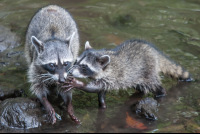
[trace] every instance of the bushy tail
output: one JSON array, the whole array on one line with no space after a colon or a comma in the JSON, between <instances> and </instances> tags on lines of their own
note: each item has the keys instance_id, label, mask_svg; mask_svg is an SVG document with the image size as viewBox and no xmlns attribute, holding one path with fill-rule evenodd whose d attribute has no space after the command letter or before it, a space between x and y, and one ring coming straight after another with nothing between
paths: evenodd
<instances>
[{"instance_id":1,"label":"bushy tail","mask_svg":"<svg viewBox=\"0 0 200 134\"><path fill-rule=\"evenodd\" d=\"M174 77L180 80L190 81L194 80L191 77L189 72L173 61L172 61L168 58L165 56L161 54L159 56L159 63L160 71L165 74L170 75L172 77Z\"/></svg>"}]
</instances>

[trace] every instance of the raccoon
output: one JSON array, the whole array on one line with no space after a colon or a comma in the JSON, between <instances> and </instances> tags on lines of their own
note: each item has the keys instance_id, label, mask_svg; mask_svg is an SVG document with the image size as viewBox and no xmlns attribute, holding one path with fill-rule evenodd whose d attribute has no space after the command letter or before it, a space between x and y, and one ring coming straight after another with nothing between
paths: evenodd
<instances>
[{"instance_id":1,"label":"raccoon","mask_svg":"<svg viewBox=\"0 0 200 134\"><path fill-rule=\"evenodd\" d=\"M166 91L161 85L159 74L161 72L168 75L172 76L181 80L191 81L192 79L189 72L184 69L179 65L172 61L161 53L161 52L150 43L144 40L128 40L113 49L109 50L104 49L100 50L96 50L92 48L88 42L86 42L85 47L85 51L77 58L77 62L74 66L71 72L74 77L81 78L90 78L94 80L87 84L84 83L72 77L69 77L69 81L62 87L67 89L64 91L69 91L73 88L77 88L89 92L98 93L99 107L102 108L106 108L105 97L106 91L130 88L134 88L145 93L151 92L157 96L155 97L166 96Z\"/></svg>"},{"instance_id":2,"label":"raccoon","mask_svg":"<svg viewBox=\"0 0 200 134\"><path fill-rule=\"evenodd\" d=\"M68 70L73 64L78 55L79 47L79 37L77 27L75 22L70 14L64 9L56 5L48 5L48 6L41 8L33 17L29 24L26 35L25 48L25 55L27 62L29 66L28 71L28 78L31 85L30 89L32 93L36 95L43 105L48 115L48 121L53 124L56 122L55 113L53 108L47 99L47 95L49 92L49 88L56 84L64 83L66 78L68 74ZM59 92L63 99L68 109L68 113L73 121L79 124L79 120L74 116L72 104L72 92L65 93L60 90Z\"/></svg>"}]
</instances>

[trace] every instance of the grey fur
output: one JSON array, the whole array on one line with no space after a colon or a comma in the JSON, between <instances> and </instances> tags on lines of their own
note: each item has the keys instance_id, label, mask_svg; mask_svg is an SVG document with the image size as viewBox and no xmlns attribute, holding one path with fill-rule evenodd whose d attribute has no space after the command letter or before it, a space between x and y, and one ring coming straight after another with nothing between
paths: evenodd
<instances>
[{"instance_id":1,"label":"grey fur","mask_svg":"<svg viewBox=\"0 0 200 134\"><path fill-rule=\"evenodd\" d=\"M48 86L58 81L59 74L54 74L50 73L41 66L45 64L54 63L58 64L58 58L62 64L67 61L73 62L77 57L79 49L79 37L77 27L75 22L69 13L64 9L58 6L54 5L50 5L40 9L33 17L28 27L26 36L25 49L25 53L28 65L29 65L28 74L28 78L31 85L30 91L40 99L45 96L46 98L48 91ZM67 75L65 71L64 78L66 79Z\"/></svg>"},{"instance_id":2,"label":"grey fur","mask_svg":"<svg viewBox=\"0 0 200 134\"><path fill-rule=\"evenodd\" d=\"M135 87L133 88L138 89L146 93L151 92L155 93L156 92L165 93L165 90L161 87L161 83L159 75L160 72L174 77L180 79L186 79L190 78L189 72L185 70L179 65L172 61L164 55L157 49L151 44L146 41L142 40L128 40L121 44L115 48L110 50L104 50L106 49L98 50L92 49L91 46L86 43L85 48L86 49L78 58L79 65L75 67L71 70L73 76L81 78L91 78L95 81L90 82L85 89L91 92L97 90L97 92L104 90L114 90L130 88ZM85 70L81 71L81 68L85 68ZM100 58L104 57L104 59Z\"/></svg>"}]
</instances>

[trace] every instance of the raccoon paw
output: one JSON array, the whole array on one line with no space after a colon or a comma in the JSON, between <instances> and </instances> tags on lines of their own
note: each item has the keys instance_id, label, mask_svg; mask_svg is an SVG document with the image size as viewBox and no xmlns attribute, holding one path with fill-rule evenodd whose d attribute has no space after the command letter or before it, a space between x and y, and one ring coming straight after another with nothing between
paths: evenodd
<instances>
[{"instance_id":1,"label":"raccoon paw","mask_svg":"<svg viewBox=\"0 0 200 134\"><path fill-rule=\"evenodd\" d=\"M162 87L160 86L157 90L152 93L157 97L162 97L167 95L166 92L166 90Z\"/></svg>"},{"instance_id":2,"label":"raccoon paw","mask_svg":"<svg viewBox=\"0 0 200 134\"><path fill-rule=\"evenodd\" d=\"M52 110L48 113L47 117L47 121L52 124L56 123L56 119L54 110Z\"/></svg>"},{"instance_id":3,"label":"raccoon paw","mask_svg":"<svg viewBox=\"0 0 200 134\"><path fill-rule=\"evenodd\" d=\"M55 111L54 110L52 107L49 107L47 110L47 122L51 123L52 124L56 123Z\"/></svg>"},{"instance_id":4,"label":"raccoon paw","mask_svg":"<svg viewBox=\"0 0 200 134\"><path fill-rule=\"evenodd\" d=\"M76 124L81 124L80 120L76 118L74 121Z\"/></svg>"},{"instance_id":5,"label":"raccoon paw","mask_svg":"<svg viewBox=\"0 0 200 134\"><path fill-rule=\"evenodd\" d=\"M189 78L185 79L179 79L179 81L191 82L196 80L192 78Z\"/></svg>"},{"instance_id":6,"label":"raccoon paw","mask_svg":"<svg viewBox=\"0 0 200 134\"><path fill-rule=\"evenodd\" d=\"M69 115L72 120L73 121L77 124L81 124L80 120L73 114L69 114Z\"/></svg>"},{"instance_id":7,"label":"raccoon paw","mask_svg":"<svg viewBox=\"0 0 200 134\"><path fill-rule=\"evenodd\" d=\"M73 86L69 85L65 85L60 88L67 88L63 91L66 92L67 92L74 88Z\"/></svg>"}]
</instances>

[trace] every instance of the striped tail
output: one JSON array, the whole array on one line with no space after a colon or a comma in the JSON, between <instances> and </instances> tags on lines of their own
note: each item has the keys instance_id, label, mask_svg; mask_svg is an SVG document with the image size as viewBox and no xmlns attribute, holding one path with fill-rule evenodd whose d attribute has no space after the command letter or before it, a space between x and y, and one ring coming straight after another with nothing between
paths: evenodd
<instances>
[{"instance_id":1,"label":"striped tail","mask_svg":"<svg viewBox=\"0 0 200 134\"><path fill-rule=\"evenodd\" d=\"M193 81L193 78L191 78L190 73L182 67L173 61L172 61L168 58L165 56L161 54L159 56L159 67L161 72L170 76L179 79L177 80L189 81Z\"/></svg>"}]
</instances>

